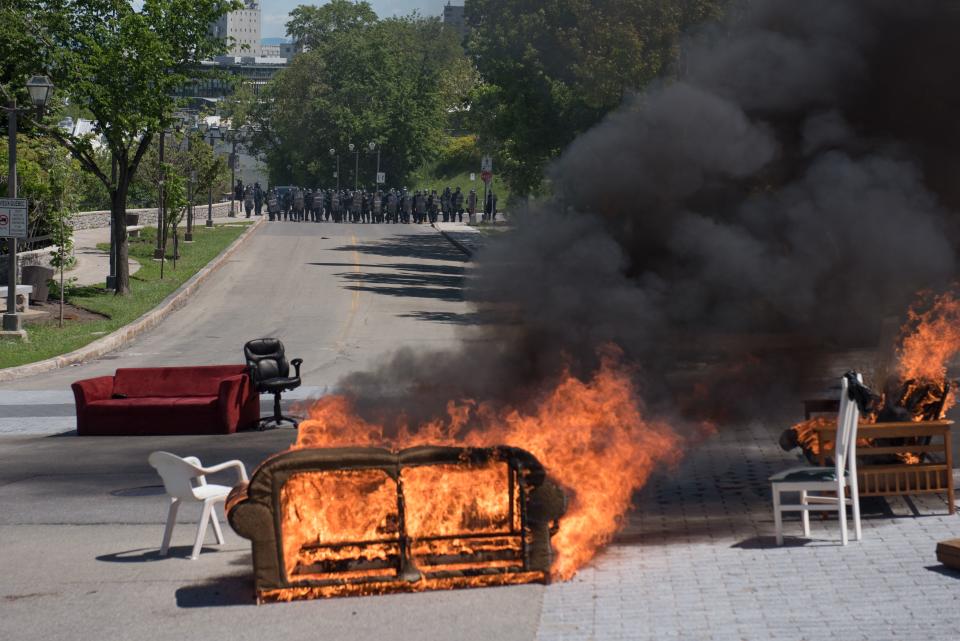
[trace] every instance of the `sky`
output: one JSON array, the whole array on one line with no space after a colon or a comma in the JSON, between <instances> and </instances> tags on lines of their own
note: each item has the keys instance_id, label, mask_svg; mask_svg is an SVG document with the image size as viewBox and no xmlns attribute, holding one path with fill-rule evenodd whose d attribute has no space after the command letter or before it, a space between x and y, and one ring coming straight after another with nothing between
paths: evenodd
<instances>
[{"instance_id":1,"label":"sky","mask_svg":"<svg viewBox=\"0 0 960 641\"><path fill-rule=\"evenodd\" d=\"M321 0L260 0L262 19L262 38L281 37L286 35L285 25L290 11L297 6L303 4L326 4ZM415 10L426 16L438 16L442 14L442 8L449 0L368 0L378 15L382 17L387 17L397 15L405 15ZM463 4L463 0L452 0L452 4Z\"/></svg>"}]
</instances>

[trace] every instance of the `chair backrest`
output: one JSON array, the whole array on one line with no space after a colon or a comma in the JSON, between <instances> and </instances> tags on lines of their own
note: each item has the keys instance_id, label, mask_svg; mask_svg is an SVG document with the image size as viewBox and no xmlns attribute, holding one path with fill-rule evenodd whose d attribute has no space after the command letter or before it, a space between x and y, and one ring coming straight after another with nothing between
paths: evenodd
<instances>
[{"instance_id":1,"label":"chair backrest","mask_svg":"<svg viewBox=\"0 0 960 641\"><path fill-rule=\"evenodd\" d=\"M163 481L166 492L173 497L189 500L196 500L192 480L198 478L204 485L203 474L200 470L199 461L192 457L185 459L165 451L155 451L149 455L148 460L151 466L155 468Z\"/></svg>"},{"instance_id":2,"label":"chair backrest","mask_svg":"<svg viewBox=\"0 0 960 641\"><path fill-rule=\"evenodd\" d=\"M249 341L244 347L244 353L247 364L251 369L251 373L255 383L267 379L279 377L283 378L289 376L289 364L286 358L283 343L277 338L262 338Z\"/></svg>"},{"instance_id":3,"label":"chair backrest","mask_svg":"<svg viewBox=\"0 0 960 641\"><path fill-rule=\"evenodd\" d=\"M856 441L860 410L856 401L851 394L851 381L848 374L841 378L840 410L838 415L837 440L835 444L834 459L836 470L837 478L843 478L844 471L848 470L852 479L856 474ZM862 374L854 373L856 382L862 384Z\"/></svg>"}]
</instances>

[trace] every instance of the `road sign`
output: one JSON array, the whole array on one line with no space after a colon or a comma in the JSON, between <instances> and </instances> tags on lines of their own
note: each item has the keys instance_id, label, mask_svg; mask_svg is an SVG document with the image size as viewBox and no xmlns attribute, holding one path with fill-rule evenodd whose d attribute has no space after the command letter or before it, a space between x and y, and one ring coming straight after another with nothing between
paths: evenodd
<instances>
[{"instance_id":1,"label":"road sign","mask_svg":"<svg viewBox=\"0 0 960 641\"><path fill-rule=\"evenodd\" d=\"M27 238L27 199L0 199L0 237Z\"/></svg>"},{"instance_id":2,"label":"road sign","mask_svg":"<svg viewBox=\"0 0 960 641\"><path fill-rule=\"evenodd\" d=\"M475 181L476 179L476 174L474 173L470 173L469 178L470 181Z\"/></svg>"},{"instance_id":3,"label":"road sign","mask_svg":"<svg viewBox=\"0 0 960 641\"><path fill-rule=\"evenodd\" d=\"M484 172L488 172L492 173L493 169L493 161L492 156L483 156L481 163L481 170Z\"/></svg>"},{"instance_id":4,"label":"road sign","mask_svg":"<svg viewBox=\"0 0 960 641\"><path fill-rule=\"evenodd\" d=\"M481 172L481 179L486 183L490 183L492 179L493 175L491 171L485 171Z\"/></svg>"},{"instance_id":5,"label":"road sign","mask_svg":"<svg viewBox=\"0 0 960 641\"><path fill-rule=\"evenodd\" d=\"M376 181L378 185L380 184L384 184L385 182L385 172L378 172Z\"/></svg>"}]
</instances>

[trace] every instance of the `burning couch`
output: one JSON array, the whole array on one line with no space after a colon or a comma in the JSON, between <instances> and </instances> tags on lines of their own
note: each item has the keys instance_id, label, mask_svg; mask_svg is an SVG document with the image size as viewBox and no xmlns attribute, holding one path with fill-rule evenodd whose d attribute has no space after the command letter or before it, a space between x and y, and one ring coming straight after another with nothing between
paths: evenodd
<instances>
[{"instance_id":1,"label":"burning couch","mask_svg":"<svg viewBox=\"0 0 960 641\"><path fill-rule=\"evenodd\" d=\"M288 451L265 460L253 474L249 483L235 487L226 503L227 518L237 534L252 541L257 602L349 595L372 594L549 581L552 556L550 539L567 505L562 490L548 478L542 465L529 452L513 447L473 448L420 446L394 452L377 448L307 448Z\"/></svg>"}]
</instances>

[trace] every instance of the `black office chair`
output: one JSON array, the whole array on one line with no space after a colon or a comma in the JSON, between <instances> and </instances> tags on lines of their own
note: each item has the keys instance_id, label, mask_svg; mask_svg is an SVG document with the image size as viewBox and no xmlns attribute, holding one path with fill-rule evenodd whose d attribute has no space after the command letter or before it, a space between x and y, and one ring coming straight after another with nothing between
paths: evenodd
<instances>
[{"instance_id":1,"label":"black office chair","mask_svg":"<svg viewBox=\"0 0 960 641\"><path fill-rule=\"evenodd\" d=\"M291 423L296 428L300 422L296 419L281 414L281 392L294 389L301 385L300 370L302 359L294 359L288 363L286 359L283 343L277 338L263 338L250 341L244 347L244 353L252 383L259 393L272 393L274 397L274 413L272 417L261 418L258 424L260 430L278 427L285 422ZM295 369L295 376L290 377L290 363Z\"/></svg>"}]
</instances>

